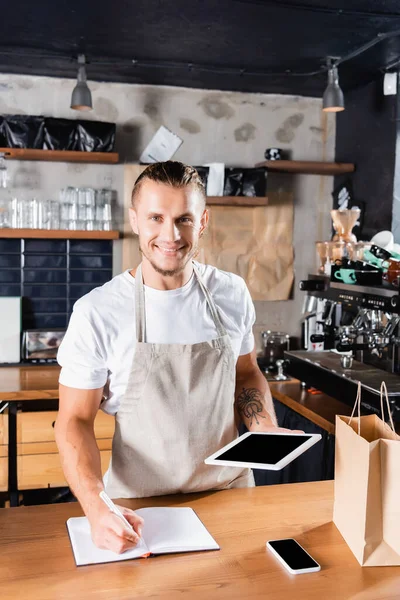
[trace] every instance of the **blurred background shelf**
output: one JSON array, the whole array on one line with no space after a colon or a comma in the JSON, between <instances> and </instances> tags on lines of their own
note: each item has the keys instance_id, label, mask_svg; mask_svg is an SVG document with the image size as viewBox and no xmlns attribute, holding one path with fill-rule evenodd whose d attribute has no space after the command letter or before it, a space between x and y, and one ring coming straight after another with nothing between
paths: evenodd
<instances>
[{"instance_id":1,"label":"blurred background shelf","mask_svg":"<svg viewBox=\"0 0 400 600\"><path fill-rule=\"evenodd\" d=\"M87 239L110 240L118 239L120 236L120 231L102 231L98 230L94 231L77 230L73 231L69 230L56 230L34 229L3 228L5 229L0 229L0 238L11 238L26 239L30 238L43 239Z\"/></svg>"},{"instance_id":2,"label":"blurred background shelf","mask_svg":"<svg viewBox=\"0 0 400 600\"><path fill-rule=\"evenodd\" d=\"M86 163L109 164L114 164L118 163L119 159L118 153L110 152L88 152L72 151L50 150L31 149L9 148L0 148L0 153L4 154L7 160L47 161L50 162L63 162Z\"/></svg>"},{"instance_id":3,"label":"blurred background shelf","mask_svg":"<svg viewBox=\"0 0 400 600\"><path fill-rule=\"evenodd\" d=\"M356 166L352 163L333 163L329 162L307 161L275 160L268 160L256 164L256 167L265 167L269 171L289 173L326 175L336 175L354 172Z\"/></svg>"},{"instance_id":4,"label":"blurred background shelf","mask_svg":"<svg viewBox=\"0 0 400 600\"><path fill-rule=\"evenodd\" d=\"M206 205L212 205L245 207L268 206L268 197L259 197L237 196L207 196Z\"/></svg>"}]
</instances>

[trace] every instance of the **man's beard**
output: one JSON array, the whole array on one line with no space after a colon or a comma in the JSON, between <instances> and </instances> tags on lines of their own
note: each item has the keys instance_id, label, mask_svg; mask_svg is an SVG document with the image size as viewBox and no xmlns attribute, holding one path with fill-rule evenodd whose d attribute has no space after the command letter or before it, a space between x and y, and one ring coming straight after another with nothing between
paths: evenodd
<instances>
[{"instance_id":1,"label":"man's beard","mask_svg":"<svg viewBox=\"0 0 400 600\"><path fill-rule=\"evenodd\" d=\"M191 261L198 253L198 244L194 245L191 250L186 257L182 265L175 269L170 270L166 270L159 267L143 250L140 245L140 240L139 242L139 250L142 254L148 261L156 272L166 277L172 277L179 274L184 270L190 260Z\"/></svg>"}]
</instances>

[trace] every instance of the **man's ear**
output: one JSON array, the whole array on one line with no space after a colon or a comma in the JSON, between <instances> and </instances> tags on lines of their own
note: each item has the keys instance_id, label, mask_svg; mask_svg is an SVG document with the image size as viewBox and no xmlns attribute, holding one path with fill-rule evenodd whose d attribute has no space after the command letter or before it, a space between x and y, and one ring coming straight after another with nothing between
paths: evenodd
<instances>
[{"instance_id":1,"label":"man's ear","mask_svg":"<svg viewBox=\"0 0 400 600\"><path fill-rule=\"evenodd\" d=\"M201 237L204 233L207 227L209 220L209 211L208 209L204 209L201 219L200 224L200 235Z\"/></svg>"},{"instance_id":2,"label":"man's ear","mask_svg":"<svg viewBox=\"0 0 400 600\"><path fill-rule=\"evenodd\" d=\"M136 210L132 207L130 207L129 210L129 219L130 225L134 233L138 235L139 234L138 230L137 219L137 215Z\"/></svg>"}]
</instances>

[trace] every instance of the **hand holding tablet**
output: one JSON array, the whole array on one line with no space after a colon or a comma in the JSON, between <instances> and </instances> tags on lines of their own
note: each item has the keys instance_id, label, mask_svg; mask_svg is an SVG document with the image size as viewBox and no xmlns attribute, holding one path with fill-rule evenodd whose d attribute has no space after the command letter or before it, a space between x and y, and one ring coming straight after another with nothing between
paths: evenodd
<instances>
[{"instance_id":1,"label":"hand holding tablet","mask_svg":"<svg viewBox=\"0 0 400 600\"><path fill-rule=\"evenodd\" d=\"M267 432L252 432L246 433L205 459L204 463L212 465L246 467L267 470L279 470L287 465L321 439L321 434L295 433L291 431L286 432L274 427L275 431Z\"/></svg>"}]
</instances>

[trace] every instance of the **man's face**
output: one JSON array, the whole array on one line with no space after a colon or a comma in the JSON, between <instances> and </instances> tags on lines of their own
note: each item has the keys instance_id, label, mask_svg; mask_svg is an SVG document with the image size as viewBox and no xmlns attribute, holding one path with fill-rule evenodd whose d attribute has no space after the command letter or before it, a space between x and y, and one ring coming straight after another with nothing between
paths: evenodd
<instances>
[{"instance_id":1,"label":"man's face","mask_svg":"<svg viewBox=\"0 0 400 600\"><path fill-rule=\"evenodd\" d=\"M132 229L139 237L140 249L143 255L157 272L165 276L173 276L182 272L187 264L197 253L199 237L206 226L208 221L208 211L204 209L204 200L198 191L191 185L180 188L176 188L149 180L144 180L135 199L135 207L130 209L129 213Z\"/></svg>"}]
</instances>

